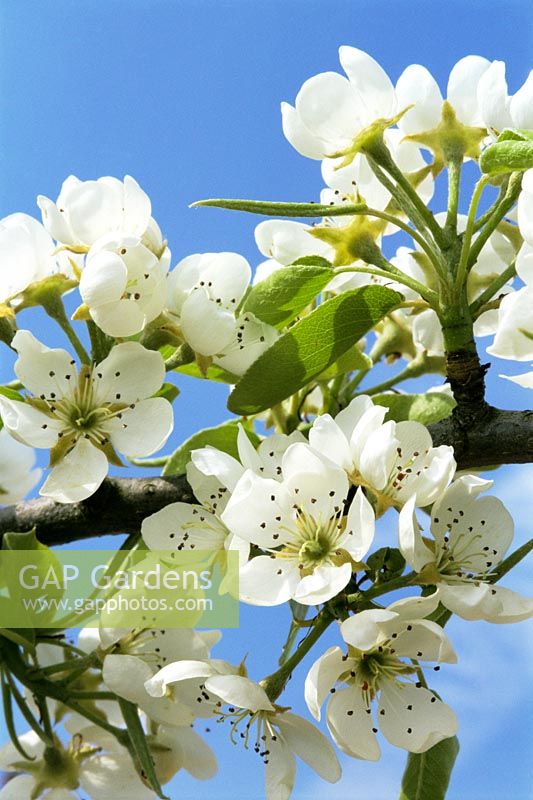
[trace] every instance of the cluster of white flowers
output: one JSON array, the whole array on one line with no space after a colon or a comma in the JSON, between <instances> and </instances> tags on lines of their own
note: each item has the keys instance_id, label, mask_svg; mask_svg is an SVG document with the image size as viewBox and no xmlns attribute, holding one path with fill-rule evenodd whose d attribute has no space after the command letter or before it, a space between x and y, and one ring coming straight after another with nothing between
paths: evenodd
<instances>
[{"instance_id":1,"label":"cluster of white flowers","mask_svg":"<svg viewBox=\"0 0 533 800\"><path fill-rule=\"evenodd\" d=\"M347 77L328 71L304 82L293 105L282 103L283 133L300 154L322 162L321 221L316 225L273 218L256 226L255 240L265 260L255 269L237 252L202 253L186 256L171 270L171 253L153 214L150 199L133 178L66 179L55 202L39 195L42 224L26 214L13 214L0 221L0 335L16 354L15 381L0 389L0 504L13 504L32 491L41 478L32 447L50 452L49 471L39 493L64 505L84 500L97 492L112 465L156 454L169 439L175 422L164 374L196 361L196 374L208 377L211 364L226 381L236 382L296 322L312 313L312 303L277 328L247 311L247 298L274 274L298 263L327 269L320 300L374 283L398 290L404 301L370 329L377 341L368 357L364 339L353 346L363 367L352 381L353 366L339 373L321 372L291 398L289 411L280 402L271 408L279 430L253 444L252 417L241 417L232 454L209 444L193 449L185 472L196 501L170 503L142 521L142 548L157 551L237 551L239 570L238 600L253 606L289 605L300 613L320 605L303 651L323 621L334 624L342 640L317 658L305 679L305 702L318 722L325 700L328 732L340 752L371 761L381 757L377 734L413 754L423 753L458 731L456 714L425 682L424 666L456 663L457 657L442 625L448 614L502 625L533 617L533 601L495 583L515 532L511 515L499 499L483 494L493 484L478 475L458 473L452 446L434 446L428 427L409 417L396 422L380 402L357 390L359 381L384 354L445 372L444 286L470 315L471 335L493 337L487 352L502 359L533 362L533 169L523 169L522 182L499 222L489 229L453 209L424 218L441 169L479 158L510 127L518 139L533 126L533 72L513 96L509 96L503 63L469 55L452 68L445 97L427 69L411 64L394 84L373 57L352 47L340 47L340 60ZM15 773L0 791L0 800L67 800L80 791L95 800L116 796L117 785L132 800L153 798L153 779L135 768L113 697L133 707L158 780L164 784L182 768L198 779L209 779L217 771L215 755L193 727L200 718L228 725L231 739L255 751L266 766L267 800L288 800L294 786L297 755L327 781L336 782L342 773L332 742L313 724L277 702L294 663L255 683L244 667L210 656L221 635L214 630L99 629L83 629L69 658L83 664L74 697L93 695L88 718L52 697L48 707L54 710L52 745L31 731L0 751L0 769ZM76 354L44 345L30 330L18 327L19 312L41 304L67 335ZM70 670L60 646L38 644L31 675L48 666L54 678ZM389 589L371 563L384 546L394 551L400 564ZM64 313L61 294L79 291L80 298L71 320L88 325L90 356ZM400 245L388 261L379 251L385 236L412 234L413 246ZM385 514L398 536L389 542L379 528ZM507 378L526 388L533 388L533 372ZM381 596L399 588L408 595L382 606ZM28 688L27 706L42 712L37 696ZM71 739L64 745L56 728L61 723ZM427 514L427 534L419 522ZM373 593L362 587L374 579Z\"/></svg>"}]
</instances>

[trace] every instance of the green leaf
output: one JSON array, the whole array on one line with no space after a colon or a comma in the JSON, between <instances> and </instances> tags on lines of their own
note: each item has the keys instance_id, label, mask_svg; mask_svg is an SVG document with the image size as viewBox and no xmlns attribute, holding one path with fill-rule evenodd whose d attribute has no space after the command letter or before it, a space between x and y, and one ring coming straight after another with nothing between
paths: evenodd
<instances>
[{"instance_id":1,"label":"green leaf","mask_svg":"<svg viewBox=\"0 0 533 800\"><path fill-rule=\"evenodd\" d=\"M9 625L10 612L9 603L14 604L20 608L23 599L31 601L41 597L49 601L60 599L64 595L63 571L61 563L52 549L38 541L34 529L26 532L17 533L9 532L4 533L2 537L2 547L0 551L0 589L8 588L8 595L1 598L3 605L2 617L4 624ZM35 575L38 579L37 586L30 588L23 587L19 579L20 569L27 564L27 551L33 551L38 554L35 558ZM42 612L43 626L47 620L55 615L55 611L53 607ZM14 554L19 554L3 558L2 551L10 551ZM44 586L50 574L53 574L53 579Z\"/></svg>"},{"instance_id":2,"label":"green leaf","mask_svg":"<svg viewBox=\"0 0 533 800\"><path fill-rule=\"evenodd\" d=\"M141 723L139 717L137 707L133 704L119 697L118 700L123 717L126 724L128 736L130 740L132 753L141 773L146 779L159 798L165 800L169 800L163 792L157 776L152 755Z\"/></svg>"},{"instance_id":3,"label":"green leaf","mask_svg":"<svg viewBox=\"0 0 533 800\"><path fill-rule=\"evenodd\" d=\"M191 451L209 445L238 458L237 440L238 432L238 422L230 421L217 426L199 431L184 442L180 446L169 458L162 472L162 476L173 475L185 474L187 465L191 459ZM260 438L253 432L246 430L247 435L255 446L259 445Z\"/></svg>"},{"instance_id":4,"label":"green leaf","mask_svg":"<svg viewBox=\"0 0 533 800\"><path fill-rule=\"evenodd\" d=\"M498 142L511 140L520 141L529 140L533 139L533 130L506 128L499 135L497 140Z\"/></svg>"},{"instance_id":5,"label":"green leaf","mask_svg":"<svg viewBox=\"0 0 533 800\"><path fill-rule=\"evenodd\" d=\"M19 392L9 387L5 386L0 386L0 395L4 396L11 400L23 402L24 398Z\"/></svg>"},{"instance_id":6,"label":"green leaf","mask_svg":"<svg viewBox=\"0 0 533 800\"><path fill-rule=\"evenodd\" d=\"M315 255L310 255L308 256L304 256L300 258L293 262L292 266L299 266L297 265L322 267L332 269L332 263L327 259L323 257Z\"/></svg>"},{"instance_id":7,"label":"green leaf","mask_svg":"<svg viewBox=\"0 0 533 800\"><path fill-rule=\"evenodd\" d=\"M203 374L197 364L194 362L182 366L173 370L175 372L199 379L209 380L229 384L235 384L239 379L238 377L231 374L215 364L209 366L205 374Z\"/></svg>"},{"instance_id":8,"label":"green leaf","mask_svg":"<svg viewBox=\"0 0 533 800\"><path fill-rule=\"evenodd\" d=\"M333 274L330 266L297 265L285 267L273 273L269 277L252 288L243 307L243 311L251 312L259 319L275 327L281 328L289 323L304 309L310 304L332 279Z\"/></svg>"},{"instance_id":9,"label":"green leaf","mask_svg":"<svg viewBox=\"0 0 533 800\"><path fill-rule=\"evenodd\" d=\"M439 422L449 416L456 404L453 398L443 393L437 392L422 394L377 394L372 397L374 403L389 408L387 419L396 421L413 420L427 425Z\"/></svg>"},{"instance_id":10,"label":"green leaf","mask_svg":"<svg viewBox=\"0 0 533 800\"><path fill-rule=\"evenodd\" d=\"M159 391L153 397L161 397L167 400L171 403L179 396L180 392L179 388L175 385L169 382L164 382Z\"/></svg>"},{"instance_id":11,"label":"green leaf","mask_svg":"<svg viewBox=\"0 0 533 800\"><path fill-rule=\"evenodd\" d=\"M406 563L405 559L399 549L386 546L377 550L366 559L367 568L366 573L374 583L380 583L402 575Z\"/></svg>"},{"instance_id":12,"label":"green leaf","mask_svg":"<svg viewBox=\"0 0 533 800\"><path fill-rule=\"evenodd\" d=\"M406 768L403 776L400 800L444 800L450 780L452 770L459 751L459 743L457 737L452 737L443 740L424 753L419 754L409 753Z\"/></svg>"},{"instance_id":13,"label":"green leaf","mask_svg":"<svg viewBox=\"0 0 533 800\"><path fill-rule=\"evenodd\" d=\"M382 286L366 286L342 294L325 302L309 315L297 323L256 360L233 390L228 402L229 411L242 415L249 415L258 413L277 404L294 393L333 364L382 318L400 303L402 298L399 293Z\"/></svg>"},{"instance_id":14,"label":"green leaf","mask_svg":"<svg viewBox=\"0 0 533 800\"><path fill-rule=\"evenodd\" d=\"M331 205L327 204L290 202L258 201L242 199L207 199L192 203L191 207L209 206L258 214L267 216L290 217L326 217L351 215L364 212L367 208L367 203Z\"/></svg>"},{"instance_id":15,"label":"green leaf","mask_svg":"<svg viewBox=\"0 0 533 800\"><path fill-rule=\"evenodd\" d=\"M481 155L479 161L481 172L491 175L503 174L515 171L522 171L533 167L533 140L529 139L525 140L508 139L503 141L499 141L486 148Z\"/></svg>"},{"instance_id":16,"label":"green leaf","mask_svg":"<svg viewBox=\"0 0 533 800\"><path fill-rule=\"evenodd\" d=\"M372 360L355 345L343 355L332 365L320 375L318 376L319 380L330 380L338 375L346 374L350 372L363 370L368 371L373 365Z\"/></svg>"},{"instance_id":17,"label":"green leaf","mask_svg":"<svg viewBox=\"0 0 533 800\"><path fill-rule=\"evenodd\" d=\"M5 638L24 648L29 652L35 654L36 638L35 630L33 628L13 629L0 628L0 636ZM0 599L0 608L3 612L7 606L2 604L2 599Z\"/></svg>"},{"instance_id":18,"label":"green leaf","mask_svg":"<svg viewBox=\"0 0 533 800\"><path fill-rule=\"evenodd\" d=\"M15 748L23 758L30 761L33 761L37 758L28 754L23 748L19 740L15 725L13 711L11 691L3 670L1 676L2 697L5 721L8 732L12 743Z\"/></svg>"}]
</instances>

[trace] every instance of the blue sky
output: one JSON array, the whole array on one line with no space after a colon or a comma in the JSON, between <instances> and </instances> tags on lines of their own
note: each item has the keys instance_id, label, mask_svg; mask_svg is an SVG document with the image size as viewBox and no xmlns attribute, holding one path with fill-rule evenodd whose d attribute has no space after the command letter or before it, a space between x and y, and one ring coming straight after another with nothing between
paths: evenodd
<instances>
[{"instance_id":1,"label":"blue sky","mask_svg":"<svg viewBox=\"0 0 533 800\"><path fill-rule=\"evenodd\" d=\"M321 70L338 70L337 47L347 43L365 49L381 62L394 80L409 62L425 63L444 87L450 67L462 56L473 52L506 61L511 92L523 82L531 65L533 46L528 2L455 2L372 0L95 0L1 0L0 17L0 217L17 210L36 214L35 197L40 193L55 198L63 179L72 172L82 179L131 173L152 197L154 213L170 243L174 262L192 252L236 250L255 264L261 260L252 237L258 219L210 209L188 210L189 202L204 197L223 196L305 200L316 199L321 186L318 164L300 157L283 139L278 102L293 99L303 80ZM527 639L528 626L504 627L455 621L449 629L460 656L460 665L442 670L435 686L457 710L461 721L462 749L449 794L450 800L500 798L527 800L531 746L527 709L531 637ZM387 748L379 765L344 759L345 776L336 787L318 783L310 770L301 768L294 797L394 799L405 759L402 752ZM221 767L216 780L204 785L179 774L169 790L172 798L261 798L263 774L255 756L232 747L220 729L206 735L218 752ZM243 609L241 630L229 633L214 653L238 660L247 652L251 674L258 678L273 668L288 622L287 609ZM225 388L179 379L182 394L176 405L176 429L171 443L177 444L196 430L227 418ZM530 535L532 467L514 467L497 472L495 491L507 502L517 521L517 543ZM528 392L498 379L498 371L521 371L517 365L498 364L489 379L490 401L505 407L524 408L532 403ZM27 313L26 322L49 344L64 343L43 317ZM301 693L304 663L285 695L287 704L303 712ZM526 588L527 568L522 566L507 583L519 588ZM0 377L9 375L10 358L1 354ZM383 541L394 533L383 529Z\"/></svg>"}]
</instances>

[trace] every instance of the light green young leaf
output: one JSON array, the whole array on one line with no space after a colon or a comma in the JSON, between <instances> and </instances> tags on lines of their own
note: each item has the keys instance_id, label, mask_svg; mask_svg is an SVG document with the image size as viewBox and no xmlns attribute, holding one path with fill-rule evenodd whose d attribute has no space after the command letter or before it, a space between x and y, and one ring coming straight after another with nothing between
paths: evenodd
<instances>
[{"instance_id":1,"label":"light green young leaf","mask_svg":"<svg viewBox=\"0 0 533 800\"><path fill-rule=\"evenodd\" d=\"M318 376L318 380L330 380L334 378L338 375L342 375L351 372L362 370L367 371L372 368L373 363L369 356L362 352L356 344L345 353L333 364L326 370Z\"/></svg>"},{"instance_id":2,"label":"light green young leaf","mask_svg":"<svg viewBox=\"0 0 533 800\"><path fill-rule=\"evenodd\" d=\"M295 265L282 268L252 288L244 304L243 311L251 312L259 319L266 323L279 328L283 327L293 320L301 311L307 307L332 279L332 267Z\"/></svg>"},{"instance_id":3,"label":"light green young leaf","mask_svg":"<svg viewBox=\"0 0 533 800\"><path fill-rule=\"evenodd\" d=\"M203 374L197 364L194 362L181 366L173 371L190 377L229 384L234 384L238 381L238 377L229 373L220 367L213 364L208 367L205 374Z\"/></svg>"},{"instance_id":4,"label":"light green young leaf","mask_svg":"<svg viewBox=\"0 0 533 800\"><path fill-rule=\"evenodd\" d=\"M366 286L340 295L325 302L309 315L297 323L256 360L234 389L228 401L228 410L241 415L249 415L258 413L277 404L297 391L335 362L381 319L401 302L402 298L400 294L388 288L379 286Z\"/></svg>"},{"instance_id":5,"label":"light green young leaf","mask_svg":"<svg viewBox=\"0 0 533 800\"><path fill-rule=\"evenodd\" d=\"M424 753L419 754L409 753L406 768L403 776L401 793L399 800L444 800L446 794L454 764L459 751L459 743L457 737L452 737L443 740Z\"/></svg>"},{"instance_id":6,"label":"light green young leaf","mask_svg":"<svg viewBox=\"0 0 533 800\"><path fill-rule=\"evenodd\" d=\"M121 698L118 698L119 705L126 725L132 753L141 773L159 798L163 800L169 800L169 798L164 794L155 770L154 762L139 716L137 707L133 704Z\"/></svg>"},{"instance_id":7,"label":"light green young leaf","mask_svg":"<svg viewBox=\"0 0 533 800\"><path fill-rule=\"evenodd\" d=\"M209 206L269 216L301 218L308 217L324 217L352 215L356 213L363 213L367 208L366 203L330 205L329 204L290 202L260 201L241 199L207 199L192 203L191 207Z\"/></svg>"},{"instance_id":8,"label":"light green young leaf","mask_svg":"<svg viewBox=\"0 0 533 800\"><path fill-rule=\"evenodd\" d=\"M162 475L178 475L185 474L187 465L191 459L191 451L209 445L238 458L237 442L238 430L238 424L234 421L229 421L218 426L202 430L192 436L184 442L180 446L169 458L164 467ZM259 444L259 437L247 429L246 433L255 447Z\"/></svg>"},{"instance_id":9,"label":"light green young leaf","mask_svg":"<svg viewBox=\"0 0 533 800\"><path fill-rule=\"evenodd\" d=\"M153 397L161 397L167 400L171 403L179 396L180 392L179 388L175 385L169 382L164 382L159 391Z\"/></svg>"},{"instance_id":10,"label":"light green young leaf","mask_svg":"<svg viewBox=\"0 0 533 800\"><path fill-rule=\"evenodd\" d=\"M454 398L439 392L421 394L395 394L389 393L373 395L372 400L377 404L389 408L387 419L396 421L411 420L417 421L425 425L436 423L449 416L456 404Z\"/></svg>"},{"instance_id":11,"label":"light green young leaf","mask_svg":"<svg viewBox=\"0 0 533 800\"><path fill-rule=\"evenodd\" d=\"M479 161L479 165L482 172L491 175L503 174L518 171L523 171L533 167L533 140L529 139L515 140L517 139L508 139L503 141L499 141L486 148L481 155Z\"/></svg>"}]
</instances>

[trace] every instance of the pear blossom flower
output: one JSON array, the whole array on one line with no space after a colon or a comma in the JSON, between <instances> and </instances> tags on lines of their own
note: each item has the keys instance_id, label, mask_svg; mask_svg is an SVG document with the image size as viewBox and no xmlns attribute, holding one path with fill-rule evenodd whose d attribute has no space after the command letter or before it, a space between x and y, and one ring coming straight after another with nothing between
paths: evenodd
<instances>
[{"instance_id":1,"label":"pear blossom flower","mask_svg":"<svg viewBox=\"0 0 533 800\"><path fill-rule=\"evenodd\" d=\"M345 654L339 646L330 647L311 667L305 682L305 698L310 711L318 721L321 715L321 707L328 696L327 723L332 738L343 752L357 758L377 761L381 755L377 736L378 728L390 743L414 753L423 753L443 739L455 735L458 725L454 711L417 680L416 667L410 659L420 662L456 663L456 655L443 629L435 623L422 618L416 597L395 602L387 609L366 610L349 617L340 626L341 635L348 646Z\"/></svg>"},{"instance_id":2,"label":"pear blossom flower","mask_svg":"<svg viewBox=\"0 0 533 800\"><path fill-rule=\"evenodd\" d=\"M453 482L433 506L431 516L432 540L423 539L415 514L414 498L407 502L400 513L399 526L399 547L408 564L430 583L437 586L437 593L425 599L430 604L435 598L435 606L439 601L452 612L468 620L482 619L496 623L516 622L533 616L533 601L505 588L491 585L488 581L494 569L500 562L511 544L514 532L513 519L500 500L491 496L479 496L494 483L472 475L466 475Z\"/></svg>"},{"instance_id":3,"label":"pear blossom flower","mask_svg":"<svg viewBox=\"0 0 533 800\"><path fill-rule=\"evenodd\" d=\"M199 685L194 665L209 663L217 666L220 671L234 669L221 660L209 660L211 648L221 639L220 631L196 631L192 629L145 629L141 630L106 628L101 625L99 629L86 627L80 634L78 645L89 653L97 649L104 658L103 679L108 688L124 698L136 703L148 716L161 724L178 725L189 725L196 716L209 716L206 703ZM174 675L179 672L181 684L172 691L168 690L165 678L170 671ZM146 688L156 686L163 687L161 691ZM199 708L198 699L204 704Z\"/></svg>"},{"instance_id":4,"label":"pear blossom flower","mask_svg":"<svg viewBox=\"0 0 533 800\"><path fill-rule=\"evenodd\" d=\"M0 789L0 800L35 800L40 797L49 800L77 800L81 796L95 800L107 800L111 797L126 796L132 800L151 800L153 793L141 780L134 767L128 751L117 742L116 738L98 726L87 724L77 730L66 748L57 741L56 745L62 752L63 769L51 769L43 758L44 744L34 731L29 731L19 737L20 744L33 760L25 762L12 743L8 743L0 751L0 770L17 773Z\"/></svg>"},{"instance_id":5,"label":"pear blossom flower","mask_svg":"<svg viewBox=\"0 0 533 800\"><path fill-rule=\"evenodd\" d=\"M59 195L55 203L45 196L38 196L37 202L42 213L43 223L50 236L59 242L67 246L89 248L100 238L107 235L142 238L149 226L151 218L151 203L149 198L134 179L126 175L123 181L113 177L102 177L96 180L81 181L71 174L64 182Z\"/></svg>"},{"instance_id":6,"label":"pear blossom flower","mask_svg":"<svg viewBox=\"0 0 533 800\"><path fill-rule=\"evenodd\" d=\"M170 252L161 240L155 252L161 253L160 258L138 238L111 236L101 237L89 250L80 280L80 291L82 299L88 308L92 319L106 334L116 337L127 337L140 332L164 310L167 299L167 277L170 261Z\"/></svg>"},{"instance_id":7,"label":"pear blossom flower","mask_svg":"<svg viewBox=\"0 0 533 800\"><path fill-rule=\"evenodd\" d=\"M231 726L231 740L237 744L237 733L246 750L250 745L265 764L265 793L267 800L288 800L293 790L296 774L296 755L316 771L319 776L331 783L337 782L341 775L341 769L333 748L324 735L307 720L271 702L262 686L241 675L214 675L205 680L205 690L221 699L219 705L226 704L227 710L219 709L221 723L228 722Z\"/></svg>"},{"instance_id":8,"label":"pear blossom flower","mask_svg":"<svg viewBox=\"0 0 533 800\"><path fill-rule=\"evenodd\" d=\"M342 46L339 50L339 60L348 78L333 72L321 73L307 80L298 93L294 107L285 102L281 105L283 129L286 138L299 153L311 159L335 158L349 150L358 134L378 119L388 119L394 116L398 107L394 88L388 76L379 64L365 52L349 46Z\"/></svg>"},{"instance_id":9,"label":"pear blossom flower","mask_svg":"<svg viewBox=\"0 0 533 800\"><path fill-rule=\"evenodd\" d=\"M204 356L213 356L220 353L233 342L236 334L235 313L245 293L251 278L251 269L245 258L235 253L203 253L189 256L182 260L170 274L168 308L177 318L183 337L196 352Z\"/></svg>"},{"instance_id":10,"label":"pear blossom flower","mask_svg":"<svg viewBox=\"0 0 533 800\"><path fill-rule=\"evenodd\" d=\"M21 500L34 488L41 478L42 470L35 467L35 453L33 449L22 444L11 437L6 429L1 429L0 434L0 504L11 505Z\"/></svg>"},{"instance_id":11,"label":"pear blossom flower","mask_svg":"<svg viewBox=\"0 0 533 800\"><path fill-rule=\"evenodd\" d=\"M376 498L378 514L392 506L400 507L412 496L416 494L416 503L422 507L432 503L447 485L453 476L456 466L452 446L433 447L431 437L426 427L415 421L383 422L388 409L373 404L371 398L363 395L356 398L333 419L329 414L317 416L309 432L309 442L314 449L345 470L353 484L366 487Z\"/></svg>"},{"instance_id":12,"label":"pear blossom flower","mask_svg":"<svg viewBox=\"0 0 533 800\"><path fill-rule=\"evenodd\" d=\"M358 491L344 516L349 487L348 479L344 471L305 444L295 443L288 448L282 459L282 481L260 477L251 470L246 471L236 485L222 515L223 522L234 534L262 548L268 555L255 556L240 570L240 594L245 602L258 605L277 605L292 598L303 604L312 605L324 602L338 594L349 582L355 565L366 555L374 536L374 513L362 490Z\"/></svg>"},{"instance_id":13,"label":"pear blossom flower","mask_svg":"<svg viewBox=\"0 0 533 800\"><path fill-rule=\"evenodd\" d=\"M248 468L265 477L281 480L282 472L281 465L283 454L291 444L305 441L303 435L297 431L290 435L274 434L263 439L256 450L240 424L237 439L239 459L208 445L192 452L192 460L187 466L187 479L199 504L171 503L143 520L141 530L144 542L151 550L207 550L213 552L225 550L236 550L239 554L239 563L243 566L249 558L250 542L232 533L221 518L232 490Z\"/></svg>"},{"instance_id":14,"label":"pear blossom flower","mask_svg":"<svg viewBox=\"0 0 533 800\"><path fill-rule=\"evenodd\" d=\"M14 213L0 220L0 303L4 303L20 294L31 284L58 272L60 268L54 255L55 245L52 239L43 226L31 216L21 213Z\"/></svg>"},{"instance_id":15,"label":"pear blossom flower","mask_svg":"<svg viewBox=\"0 0 533 800\"><path fill-rule=\"evenodd\" d=\"M163 359L159 353L147 350L134 341L117 345L103 361L92 368L83 366L78 373L75 360L64 349L51 349L42 344L28 331L20 330L14 337L13 346L19 355L15 368L16 375L30 393L22 403L0 396L0 412L6 429L16 440L37 448L51 449L51 472L39 493L64 503L77 502L93 494L107 475L109 461L117 463L117 450L128 456L146 456L158 450L166 441L173 427L173 409L166 399L150 397L162 386L165 372Z\"/></svg>"}]
</instances>

